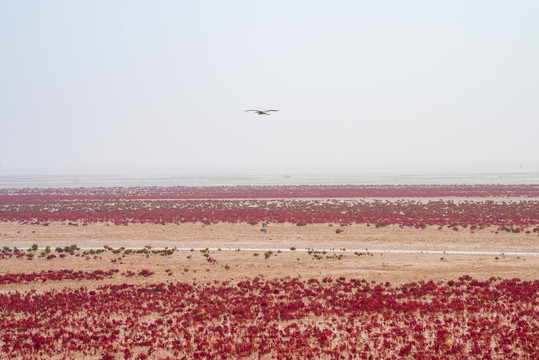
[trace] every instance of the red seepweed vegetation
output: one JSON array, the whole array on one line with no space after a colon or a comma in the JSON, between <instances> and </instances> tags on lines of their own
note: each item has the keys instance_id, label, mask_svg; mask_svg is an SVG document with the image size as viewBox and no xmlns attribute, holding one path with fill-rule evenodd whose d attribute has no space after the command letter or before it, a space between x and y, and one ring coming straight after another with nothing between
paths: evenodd
<instances>
[{"instance_id":1,"label":"red seepweed vegetation","mask_svg":"<svg viewBox=\"0 0 539 360\"><path fill-rule=\"evenodd\" d=\"M236 199L263 198L346 198L369 197L473 197L539 197L539 185L315 185L280 186L214 186L198 187L194 186L158 187L58 188L44 188L0 189L0 201L5 201L15 197L22 200L75 200L110 199Z\"/></svg>"},{"instance_id":2,"label":"red seepweed vegetation","mask_svg":"<svg viewBox=\"0 0 539 360\"><path fill-rule=\"evenodd\" d=\"M129 188L0 190L0 221L47 225L52 222L60 222L76 226L102 222L111 222L118 225L133 223L169 223L198 222L209 224L221 222L234 223L281 223L285 222L301 224L322 223L359 223L383 226L392 224L418 228L429 226L468 227L474 229L495 226L500 230L520 232L524 231L539 232L539 200L526 200L526 196L538 196L539 187L534 185L511 186L493 185L475 186L412 186L330 187L244 187L166 188ZM433 200L424 202L409 196L433 197L437 195L449 195L476 196L474 201ZM490 195L523 196L521 201L478 201L477 197ZM354 197L367 194L385 196L408 196L409 198L392 201L372 201ZM324 195L336 197L353 197L350 199L321 199ZM282 195L280 199L262 199ZM301 199L301 197L317 197L317 199ZM229 197L229 199L215 199L220 197Z\"/></svg>"},{"instance_id":3,"label":"red seepweed vegetation","mask_svg":"<svg viewBox=\"0 0 539 360\"><path fill-rule=\"evenodd\" d=\"M5 359L47 359L51 358L84 359L210 359L244 358L305 359L398 359L403 358L426 359L498 358L509 359L535 359L539 357L539 281L502 280L493 278L483 283L465 275L457 280L438 283L420 282L394 286L357 279L265 280L258 278L237 283L219 282L205 284L165 283L146 285L106 285L93 290L84 288L47 292L8 293L0 294L0 348Z\"/></svg>"},{"instance_id":4,"label":"red seepweed vegetation","mask_svg":"<svg viewBox=\"0 0 539 360\"><path fill-rule=\"evenodd\" d=\"M55 270L42 271L39 273L8 273L0 276L0 285L9 284L17 284L33 282L59 281L66 280L100 280L112 278L115 274L119 273L119 269L112 269L108 271L101 270L97 270L89 272L81 271L76 271L67 269L63 269L54 271ZM143 269L137 273L130 271L121 274L122 276L127 277L139 276L146 277L153 275L153 272Z\"/></svg>"},{"instance_id":5,"label":"red seepweed vegetation","mask_svg":"<svg viewBox=\"0 0 539 360\"><path fill-rule=\"evenodd\" d=\"M8 290L0 294L0 359L298 359L460 359L471 358L494 359L539 359L539 280L531 281L491 279L481 282L465 276L448 282L417 282L396 286L346 278L264 280L260 278L238 282L190 283L180 282L134 285L102 285L94 289L68 287L45 292ZM479 228L496 225L500 230L539 232L539 201L525 198L539 196L539 185L482 185L478 186L372 186L145 188L45 189L0 189L0 221L47 225L54 221L77 227L96 222L111 222L116 224L197 222L208 224L223 222L312 224L317 223L391 225L415 227L438 226ZM27 274L5 274L0 277L0 285L52 281L59 283L69 280L101 280L116 277L153 276L150 270L118 274L118 270L88 272L68 270L58 270ZM491 196L522 197L521 201L443 201L435 198L445 196ZM0 258L34 259L37 249L30 251L3 249ZM359 198L368 196L409 198L395 201L369 201ZM56 255L45 252L41 255L54 262ZM434 198L427 202L416 200L415 196ZM207 262L216 262L207 252ZM155 251L139 250L148 256ZM119 255L121 250L105 249ZM60 250L58 257L68 256Z\"/></svg>"}]
</instances>

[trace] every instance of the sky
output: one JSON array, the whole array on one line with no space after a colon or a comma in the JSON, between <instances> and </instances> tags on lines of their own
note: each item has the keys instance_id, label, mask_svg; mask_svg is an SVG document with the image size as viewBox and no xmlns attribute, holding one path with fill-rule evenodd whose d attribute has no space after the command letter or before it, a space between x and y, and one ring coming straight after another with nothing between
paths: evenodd
<instances>
[{"instance_id":1,"label":"sky","mask_svg":"<svg viewBox=\"0 0 539 360\"><path fill-rule=\"evenodd\" d=\"M539 169L539 1L258 1L132 1L105 0L77 1L0 0L0 174L52 173L312 171L413 170L489 169L498 170ZM246 109L279 109L270 116L253 114Z\"/></svg>"}]
</instances>

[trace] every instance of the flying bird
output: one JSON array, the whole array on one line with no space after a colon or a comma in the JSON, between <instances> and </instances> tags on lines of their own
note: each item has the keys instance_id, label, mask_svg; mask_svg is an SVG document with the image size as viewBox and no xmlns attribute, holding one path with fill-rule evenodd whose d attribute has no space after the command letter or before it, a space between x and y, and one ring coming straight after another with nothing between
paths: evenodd
<instances>
[{"instance_id":1,"label":"flying bird","mask_svg":"<svg viewBox=\"0 0 539 360\"><path fill-rule=\"evenodd\" d=\"M272 115L270 114L268 113L270 112L275 112L279 110L263 110L265 111L259 110L244 110L247 112L255 112L259 115Z\"/></svg>"}]
</instances>

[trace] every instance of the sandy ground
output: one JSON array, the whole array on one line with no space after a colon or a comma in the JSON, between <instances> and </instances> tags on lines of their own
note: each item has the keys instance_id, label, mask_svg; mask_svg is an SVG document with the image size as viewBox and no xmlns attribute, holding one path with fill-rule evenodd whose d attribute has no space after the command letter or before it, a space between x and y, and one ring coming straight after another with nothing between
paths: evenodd
<instances>
[{"instance_id":1,"label":"sandy ground","mask_svg":"<svg viewBox=\"0 0 539 360\"><path fill-rule=\"evenodd\" d=\"M0 273L30 273L50 270L69 269L86 271L116 269L121 270L112 279L97 281L49 281L45 283L11 284L0 285L0 292L35 289L39 291L82 285L92 287L107 283L133 283L171 281L238 281L259 276L266 278L293 277L312 278L335 277L364 278L370 281L388 281L395 284L423 280L450 280L466 274L478 279L494 277L539 280L539 256L423 254L402 254L376 253L359 255L329 251L318 259L306 252L294 251L275 252L266 260L263 251L211 251L210 255L217 263L209 263L201 251L181 250L167 256L155 254L129 254L121 259L121 254L103 253L96 257L72 256L47 260L37 256L31 261L14 258L0 260ZM496 233L494 228L477 231L429 228L422 230L392 226L379 228L356 225L342 227L325 224L301 226L290 224L270 225L264 233L260 225L236 224L203 225L199 224L163 225L145 224L115 225L95 224L84 226L52 225L43 226L0 224L0 246L25 248L37 244L41 247L62 247L75 244L81 247L101 248L105 245L115 248L123 247L216 248L251 249L288 249L292 248L336 249L478 251L539 253L539 237L537 233ZM154 272L153 276L128 278L120 274L128 270L135 271L146 269ZM342 229L343 233L337 234L336 229Z\"/></svg>"},{"instance_id":2,"label":"sandy ground","mask_svg":"<svg viewBox=\"0 0 539 360\"><path fill-rule=\"evenodd\" d=\"M388 226L379 228L363 225L354 225L342 227L338 225L318 224L299 226L292 224L270 224L264 231L260 225L236 224L222 224L208 225L184 223L180 225L172 224L163 225L147 224L112 225L102 224L92 224L85 226L54 225L46 226L7 224L0 224L0 246L19 247L29 247L37 243L40 247L51 246L58 246L62 247L75 244L81 247L101 248L106 245L116 248L121 247L166 247L189 248L194 247L235 248L279 248L346 249L415 250L523 252L539 252L539 234L496 232L495 228L472 231L465 229L457 231L447 228L438 231L436 226L422 230L408 227ZM336 234L337 229L341 229L342 233Z\"/></svg>"}]
</instances>

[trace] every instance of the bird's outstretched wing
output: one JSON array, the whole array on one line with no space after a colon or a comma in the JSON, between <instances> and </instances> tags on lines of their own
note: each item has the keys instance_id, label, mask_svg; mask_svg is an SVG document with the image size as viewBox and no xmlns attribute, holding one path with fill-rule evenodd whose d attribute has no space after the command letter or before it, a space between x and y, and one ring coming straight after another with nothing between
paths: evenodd
<instances>
[{"instance_id":1,"label":"bird's outstretched wing","mask_svg":"<svg viewBox=\"0 0 539 360\"><path fill-rule=\"evenodd\" d=\"M244 110L247 112L255 112L259 115L270 115L269 112L275 111L279 111L277 110L263 110L265 111L259 110Z\"/></svg>"}]
</instances>

